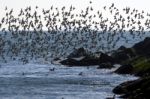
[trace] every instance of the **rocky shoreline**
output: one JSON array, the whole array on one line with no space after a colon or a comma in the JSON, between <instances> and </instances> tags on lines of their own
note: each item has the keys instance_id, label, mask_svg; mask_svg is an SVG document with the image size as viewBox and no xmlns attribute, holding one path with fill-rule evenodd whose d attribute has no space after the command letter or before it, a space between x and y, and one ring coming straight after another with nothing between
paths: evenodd
<instances>
[{"instance_id":1,"label":"rocky shoreline","mask_svg":"<svg viewBox=\"0 0 150 99\"><path fill-rule=\"evenodd\" d=\"M121 95L120 96L120 98L131 99L149 99L150 95L149 92L150 94L150 39L148 36L145 40L134 45L131 49L135 50L134 51L134 55L136 55L130 59L128 59L124 61L121 62L124 64L129 64L125 66L123 66L122 66L115 71L116 73L121 74L131 74L137 76L139 76L139 79L131 81L128 81L121 84L117 86L113 89L113 93ZM125 71L126 69L126 73Z\"/></svg>"},{"instance_id":2,"label":"rocky shoreline","mask_svg":"<svg viewBox=\"0 0 150 99\"><path fill-rule=\"evenodd\" d=\"M134 45L133 47L129 48L122 46L115 51L113 51L111 55L108 55L104 53L100 52L93 53L88 51L83 48L80 48L71 53L66 59L62 60L58 58L54 59L56 61L60 60L59 61L60 64L68 66L89 66L98 65L98 69L104 68L108 69L113 68L115 64L120 64L121 66L116 70L113 72L120 74L129 74L137 76L139 76L139 79L132 81L128 81L121 84L117 86L113 89L113 93L121 96L120 97L120 98L131 99L148 99L150 91L150 37L146 37L144 40Z\"/></svg>"}]
</instances>

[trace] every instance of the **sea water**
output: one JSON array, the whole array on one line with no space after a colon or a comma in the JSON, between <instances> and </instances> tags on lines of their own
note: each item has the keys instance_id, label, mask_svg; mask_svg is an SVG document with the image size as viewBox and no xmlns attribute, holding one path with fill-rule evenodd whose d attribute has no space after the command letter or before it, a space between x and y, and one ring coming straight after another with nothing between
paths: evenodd
<instances>
[{"instance_id":1,"label":"sea water","mask_svg":"<svg viewBox=\"0 0 150 99\"><path fill-rule=\"evenodd\" d=\"M0 71L0 99L104 99L107 97L111 97L113 96L112 89L119 84L125 81L130 80L136 79L138 78L130 75L119 75L112 72L118 67L111 69L97 69L97 66L83 67L67 67L62 65L44 64L30 63L23 65L18 63L12 62L14 63L1 64ZM50 70L54 68L54 71ZM78 75L82 73L82 75Z\"/></svg>"}]
</instances>

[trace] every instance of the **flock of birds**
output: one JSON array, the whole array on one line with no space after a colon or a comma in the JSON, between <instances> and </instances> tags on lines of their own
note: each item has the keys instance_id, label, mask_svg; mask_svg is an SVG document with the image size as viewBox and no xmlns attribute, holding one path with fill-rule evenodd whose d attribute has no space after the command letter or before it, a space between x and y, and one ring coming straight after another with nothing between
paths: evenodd
<instances>
[{"instance_id":1,"label":"flock of birds","mask_svg":"<svg viewBox=\"0 0 150 99\"><path fill-rule=\"evenodd\" d=\"M7 62L7 57L15 61L19 56L19 60L23 61L23 63L27 63L29 60L41 58L45 60L56 57L65 56L69 54L73 50L78 48L83 47L94 52L101 51L105 52L113 50L117 46L117 42L124 39L125 43L129 43L129 35L133 39L137 37L141 37L147 32L149 32L150 28L150 14L143 11L141 11L127 7L120 11L119 9L115 7L113 2L110 7L105 6L100 10L95 10L92 6L92 1L89 5L86 9L79 11L81 12L76 13L76 8L71 5L70 8L64 7L60 8L52 6L48 9L43 9L39 13L40 9L37 5L34 9L30 6L25 8L26 9L21 9L18 15L14 14L14 10L12 9L5 8L5 15L0 21L0 61ZM109 19L104 13L110 14L111 19Z\"/></svg>"}]
</instances>

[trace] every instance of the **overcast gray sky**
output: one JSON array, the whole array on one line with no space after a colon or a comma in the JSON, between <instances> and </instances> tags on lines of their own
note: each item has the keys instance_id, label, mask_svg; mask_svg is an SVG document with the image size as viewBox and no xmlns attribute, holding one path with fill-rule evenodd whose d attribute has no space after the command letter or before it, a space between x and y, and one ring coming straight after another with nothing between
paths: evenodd
<instances>
[{"instance_id":1,"label":"overcast gray sky","mask_svg":"<svg viewBox=\"0 0 150 99\"><path fill-rule=\"evenodd\" d=\"M65 6L69 8L72 5L76 7L76 11L80 11L80 10L85 8L89 5L89 1L92 1L92 7L96 10L102 9L104 6L108 6L109 7L113 2L115 5L115 7L119 8L121 10L126 7L131 7L132 9L135 8L139 10L144 10L145 12L149 12L150 14L150 9L149 4L150 6L150 0L0 0L0 20L4 15L4 10L6 6L10 9L12 8L14 9L14 13L12 14L18 14L18 10L19 12L21 8L24 8L28 6L32 6L32 8L35 8L35 6L39 6L39 10L41 8L49 9L52 4L55 7L62 8L60 7ZM104 16L109 18L109 15L108 14L104 14L106 15Z\"/></svg>"},{"instance_id":2,"label":"overcast gray sky","mask_svg":"<svg viewBox=\"0 0 150 99\"><path fill-rule=\"evenodd\" d=\"M83 8L87 6L88 5L90 0L4 0L0 0L0 10L3 10L7 5L9 8L13 8L15 9L20 8L18 9L23 8L27 6L33 6L37 5L41 8L49 8L49 6L53 5L58 7L61 6L68 6L73 5L79 8ZM115 5L119 8L128 6L130 7L148 11L150 11L150 6L149 8L150 2L150 0L91 0L93 2L92 6L96 8L103 7L105 5L110 5L111 3L115 3Z\"/></svg>"}]
</instances>

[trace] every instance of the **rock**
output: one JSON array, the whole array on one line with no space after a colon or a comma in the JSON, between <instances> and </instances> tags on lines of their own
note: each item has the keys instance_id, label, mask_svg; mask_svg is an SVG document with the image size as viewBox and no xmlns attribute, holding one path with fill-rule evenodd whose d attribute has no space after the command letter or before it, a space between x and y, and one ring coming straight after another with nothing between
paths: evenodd
<instances>
[{"instance_id":1,"label":"rock","mask_svg":"<svg viewBox=\"0 0 150 99\"><path fill-rule=\"evenodd\" d=\"M120 66L116 71L115 69L115 73L122 74L132 74L134 70L133 66L129 64L127 65Z\"/></svg>"},{"instance_id":2,"label":"rock","mask_svg":"<svg viewBox=\"0 0 150 99\"><path fill-rule=\"evenodd\" d=\"M111 63L102 63L98 66L100 67L97 67L97 69L101 69L106 68L110 69L114 67Z\"/></svg>"},{"instance_id":3,"label":"rock","mask_svg":"<svg viewBox=\"0 0 150 99\"><path fill-rule=\"evenodd\" d=\"M82 76L83 74L83 72L80 72L78 75Z\"/></svg>"},{"instance_id":4,"label":"rock","mask_svg":"<svg viewBox=\"0 0 150 99\"><path fill-rule=\"evenodd\" d=\"M118 94L122 94L126 93L126 90L123 86L119 85L117 86L113 89L113 93Z\"/></svg>"},{"instance_id":5,"label":"rock","mask_svg":"<svg viewBox=\"0 0 150 99\"><path fill-rule=\"evenodd\" d=\"M78 49L77 49L70 54L67 58L77 58L83 56L87 56L88 54L88 53L83 47Z\"/></svg>"},{"instance_id":6,"label":"rock","mask_svg":"<svg viewBox=\"0 0 150 99\"><path fill-rule=\"evenodd\" d=\"M80 48L76 50L71 53L67 58L67 59L60 62L62 65L73 66L86 66L95 65L99 64L99 62L98 58L92 57L91 52L86 51L84 48Z\"/></svg>"},{"instance_id":7,"label":"rock","mask_svg":"<svg viewBox=\"0 0 150 99\"><path fill-rule=\"evenodd\" d=\"M135 74L133 75L143 77L150 76L150 68L147 69L138 71L139 72L135 72Z\"/></svg>"},{"instance_id":8,"label":"rock","mask_svg":"<svg viewBox=\"0 0 150 99\"><path fill-rule=\"evenodd\" d=\"M133 47L138 55L143 55L150 56L150 37L147 37L143 40L145 41L142 41L134 45Z\"/></svg>"},{"instance_id":9,"label":"rock","mask_svg":"<svg viewBox=\"0 0 150 99\"><path fill-rule=\"evenodd\" d=\"M54 58L53 61L57 61L61 59L59 58Z\"/></svg>"},{"instance_id":10,"label":"rock","mask_svg":"<svg viewBox=\"0 0 150 99\"><path fill-rule=\"evenodd\" d=\"M77 66L81 64L80 63L74 59L68 58L70 59L63 60L59 62L63 65L73 66Z\"/></svg>"},{"instance_id":11,"label":"rock","mask_svg":"<svg viewBox=\"0 0 150 99\"><path fill-rule=\"evenodd\" d=\"M137 57L129 62L131 63L129 64L132 64L134 68L134 75L144 77L142 76L146 76L150 75L150 58L148 58L144 56L139 56L141 57Z\"/></svg>"},{"instance_id":12,"label":"rock","mask_svg":"<svg viewBox=\"0 0 150 99\"><path fill-rule=\"evenodd\" d=\"M123 46L122 46L115 51L113 52L111 56L114 58L117 63L119 63L123 64L121 63L132 59L132 58L136 58L135 57L143 55L147 57L150 57L150 37L146 37L143 41L140 42L135 44L132 48L127 48Z\"/></svg>"},{"instance_id":13,"label":"rock","mask_svg":"<svg viewBox=\"0 0 150 99\"><path fill-rule=\"evenodd\" d=\"M75 66L85 66L100 65L102 63L108 63L113 64L114 62L113 63L113 58L112 58L109 56L105 54L103 54L99 57L86 56L82 57L84 56L77 58L69 58L60 62L62 65Z\"/></svg>"},{"instance_id":14,"label":"rock","mask_svg":"<svg viewBox=\"0 0 150 99\"><path fill-rule=\"evenodd\" d=\"M109 63L114 64L115 62L113 58L112 57L107 55L108 54L101 53L99 60L100 60L100 63Z\"/></svg>"},{"instance_id":15,"label":"rock","mask_svg":"<svg viewBox=\"0 0 150 99\"><path fill-rule=\"evenodd\" d=\"M116 52L118 53L114 53L113 56L113 57L116 61L116 63L121 63L121 62L126 60L129 59L128 55L123 52Z\"/></svg>"},{"instance_id":16,"label":"rock","mask_svg":"<svg viewBox=\"0 0 150 99\"><path fill-rule=\"evenodd\" d=\"M121 94L122 95L121 98L130 99L149 99L150 95L149 92L150 94L150 85L149 87L150 83L150 77L145 77L147 78L140 78L136 80L131 81L127 81L127 82L121 84L113 89L113 93L117 94Z\"/></svg>"},{"instance_id":17,"label":"rock","mask_svg":"<svg viewBox=\"0 0 150 99\"><path fill-rule=\"evenodd\" d=\"M118 50L112 53L111 57L113 57L116 62L117 63L123 64L122 63L135 57L136 55L133 49L131 48L119 48Z\"/></svg>"},{"instance_id":18,"label":"rock","mask_svg":"<svg viewBox=\"0 0 150 99\"><path fill-rule=\"evenodd\" d=\"M117 69L115 72L121 74L132 74L140 76L140 78L136 80L130 81L125 82L119 85L113 89L113 92L116 94L120 94L122 99L149 99L150 95L150 66L150 37L148 37L143 40L145 41L142 41L136 44L131 48L123 48L123 47L118 50L114 53L112 55L113 58L116 59L120 59L119 61L120 62L125 62L123 61L133 65L124 65ZM124 56L121 60L120 58L122 57L124 53ZM119 54L121 53L121 55Z\"/></svg>"},{"instance_id":19,"label":"rock","mask_svg":"<svg viewBox=\"0 0 150 99\"><path fill-rule=\"evenodd\" d=\"M98 65L99 63L99 59L95 58L85 57L80 60L76 60L75 58L69 58L60 62L62 65L73 66L85 66Z\"/></svg>"},{"instance_id":20,"label":"rock","mask_svg":"<svg viewBox=\"0 0 150 99\"><path fill-rule=\"evenodd\" d=\"M87 66L94 65L98 65L99 63L99 59L98 58L90 57L87 57L83 58L80 62L83 64L81 65Z\"/></svg>"},{"instance_id":21,"label":"rock","mask_svg":"<svg viewBox=\"0 0 150 99\"><path fill-rule=\"evenodd\" d=\"M92 53L84 50L84 48L81 48L77 50L70 54L67 59L60 62L62 65L73 66L85 66L100 65L102 63L107 63L114 64L114 61L112 57L107 55L108 54L105 54L101 52ZM109 67L110 69L110 66Z\"/></svg>"},{"instance_id":22,"label":"rock","mask_svg":"<svg viewBox=\"0 0 150 99\"><path fill-rule=\"evenodd\" d=\"M123 51L127 48L124 46L120 46L118 49L118 51Z\"/></svg>"},{"instance_id":23,"label":"rock","mask_svg":"<svg viewBox=\"0 0 150 99\"><path fill-rule=\"evenodd\" d=\"M127 94L129 90L132 91L134 91L138 86L139 88L139 84L140 86L142 81L143 83L142 79L136 79L138 80L128 81L123 83L113 89L113 93L118 94Z\"/></svg>"}]
</instances>

